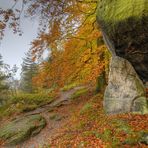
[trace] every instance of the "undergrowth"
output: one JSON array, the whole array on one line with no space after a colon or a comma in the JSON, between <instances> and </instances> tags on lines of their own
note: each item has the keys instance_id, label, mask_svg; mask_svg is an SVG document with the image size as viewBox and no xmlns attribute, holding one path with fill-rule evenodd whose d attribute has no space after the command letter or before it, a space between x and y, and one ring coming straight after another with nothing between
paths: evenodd
<instances>
[{"instance_id":1,"label":"undergrowth","mask_svg":"<svg viewBox=\"0 0 148 148\"><path fill-rule=\"evenodd\" d=\"M43 105L51 102L54 98L54 94L46 94L42 93L32 94L25 94L21 93L23 94L19 94L10 98L9 98L8 102L4 105L0 107L0 118L7 117L15 113L16 114L22 113L23 112L27 112L35 109Z\"/></svg>"}]
</instances>

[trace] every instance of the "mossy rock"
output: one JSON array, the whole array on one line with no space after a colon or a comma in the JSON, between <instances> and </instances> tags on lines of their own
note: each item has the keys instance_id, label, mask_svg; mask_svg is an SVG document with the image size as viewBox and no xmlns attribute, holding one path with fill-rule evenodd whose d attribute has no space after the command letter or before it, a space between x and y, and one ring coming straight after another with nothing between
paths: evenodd
<instances>
[{"instance_id":1,"label":"mossy rock","mask_svg":"<svg viewBox=\"0 0 148 148\"><path fill-rule=\"evenodd\" d=\"M147 40L148 36L148 1L146 0L98 0L97 19L102 31L103 31L103 35L106 43L108 47L112 52L112 53L117 55L118 56L125 58L131 62L137 72L140 76L140 78L144 81L148 81L148 66L147 62L148 56L148 44Z\"/></svg>"},{"instance_id":2,"label":"mossy rock","mask_svg":"<svg viewBox=\"0 0 148 148\"><path fill-rule=\"evenodd\" d=\"M98 17L106 22L113 21L114 23L111 27L115 25L116 23L120 21L124 21L130 17L135 17L139 19L144 15L142 14L148 15L146 13L148 10L147 0L134 0L136 1L130 0L103 0L105 1L99 0L98 6L98 10L97 15Z\"/></svg>"},{"instance_id":3,"label":"mossy rock","mask_svg":"<svg viewBox=\"0 0 148 148\"><path fill-rule=\"evenodd\" d=\"M144 98L146 97L140 97L136 99L134 103L133 108L135 108L135 110L133 110L133 112L143 114L148 114L148 100L146 99Z\"/></svg>"},{"instance_id":4,"label":"mossy rock","mask_svg":"<svg viewBox=\"0 0 148 148\"><path fill-rule=\"evenodd\" d=\"M45 127L46 123L45 119L40 115L32 115L24 117L14 120L0 128L0 140L5 141L5 144L8 145L14 145L19 143L22 142L30 137L35 135L37 134Z\"/></svg>"},{"instance_id":5,"label":"mossy rock","mask_svg":"<svg viewBox=\"0 0 148 148\"><path fill-rule=\"evenodd\" d=\"M108 114L116 114L123 113L134 112L144 114L148 113L147 112L147 99L145 95L145 88L142 82L139 78L133 67L129 61L123 58L117 56L113 56L111 60L110 67L109 82L107 87L106 88L104 96L104 101L103 103L105 111Z\"/></svg>"}]
</instances>

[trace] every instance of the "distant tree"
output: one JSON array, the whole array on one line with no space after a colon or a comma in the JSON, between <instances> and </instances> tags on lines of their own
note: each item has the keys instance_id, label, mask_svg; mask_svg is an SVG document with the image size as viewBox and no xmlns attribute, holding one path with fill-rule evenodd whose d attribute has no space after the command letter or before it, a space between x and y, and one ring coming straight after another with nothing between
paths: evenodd
<instances>
[{"instance_id":1,"label":"distant tree","mask_svg":"<svg viewBox=\"0 0 148 148\"><path fill-rule=\"evenodd\" d=\"M33 87L32 79L37 73L37 68L38 70L37 66L38 67L36 63L34 62L32 58L32 54L29 52L28 52L24 55L27 56L23 59L22 68L21 76L20 89L25 92L29 93L33 93L35 90L34 85Z\"/></svg>"},{"instance_id":2,"label":"distant tree","mask_svg":"<svg viewBox=\"0 0 148 148\"><path fill-rule=\"evenodd\" d=\"M6 80L9 76L9 74L6 74L5 71L6 66L3 62L1 54L0 56L0 93L4 90L8 89L8 84L7 86Z\"/></svg>"},{"instance_id":3,"label":"distant tree","mask_svg":"<svg viewBox=\"0 0 148 148\"><path fill-rule=\"evenodd\" d=\"M0 66L4 65L3 64L2 57L0 53Z\"/></svg>"},{"instance_id":4,"label":"distant tree","mask_svg":"<svg viewBox=\"0 0 148 148\"><path fill-rule=\"evenodd\" d=\"M9 89L11 93L11 95L16 95L17 93L18 88L19 90L19 80L18 80L15 78L18 68L15 64L10 70L9 68L9 77L7 82L9 86Z\"/></svg>"}]
</instances>

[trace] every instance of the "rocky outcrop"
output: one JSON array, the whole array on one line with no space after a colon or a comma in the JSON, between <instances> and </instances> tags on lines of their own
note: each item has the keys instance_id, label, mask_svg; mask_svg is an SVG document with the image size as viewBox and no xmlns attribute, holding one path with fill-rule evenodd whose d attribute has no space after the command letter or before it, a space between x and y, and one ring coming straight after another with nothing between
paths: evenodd
<instances>
[{"instance_id":1,"label":"rocky outcrop","mask_svg":"<svg viewBox=\"0 0 148 148\"><path fill-rule=\"evenodd\" d=\"M24 117L14 120L0 128L0 139L2 142L3 140L6 145L14 145L18 143L22 142L28 138L37 134L41 131L41 129L45 127L46 123L45 119L40 115L31 115L29 116Z\"/></svg>"},{"instance_id":2,"label":"rocky outcrop","mask_svg":"<svg viewBox=\"0 0 148 148\"><path fill-rule=\"evenodd\" d=\"M129 0L98 0L97 19L99 25L100 25L105 43L112 54L112 58L109 78L109 84L105 92L104 106L107 113L119 113L135 111L142 112L146 112L147 108L147 101L145 95L145 89L142 83L148 81L148 0L135 0L137 1Z\"/></svg>"},{"instance_id":3,"label":"rocky outcrop","mask_svg":"<svg viewBox=\"0 0 148 148\"><path fill-rule=\"evenodd\" d=\"M145 89L142 82L139 78L137 74L132 66L127 60L117 56L113 57L110 64L109 83L106 89L104 97L104 107L106 112L110 114L118 113L135 112L146 113L147 111L147 103L145 95Z\"/></svg>"},{"instance_id":4,"label":"rocky outcrop","mask_svg":"<svg viewBox=\"0 0 148 148\"><path fill-rule=\"evenodd\" d=\"M134 0L136 1L130 0L99 0L98 5L97 16L97 20L102 30L105 41L109 49L111 50L113 54L124 58L131 62L139 76L141 80L145 81L144 82L148 81L148 1L146 0Z\"/></svg>"}]
</instances>

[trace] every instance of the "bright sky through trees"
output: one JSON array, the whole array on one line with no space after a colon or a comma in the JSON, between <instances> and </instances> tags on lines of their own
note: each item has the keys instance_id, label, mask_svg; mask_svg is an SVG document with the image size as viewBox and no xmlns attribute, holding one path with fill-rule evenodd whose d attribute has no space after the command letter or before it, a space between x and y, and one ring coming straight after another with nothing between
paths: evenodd
<instances>
[{"instance_id":1,"label":"bright sky through trees","mask_svg":"<svg viewBox=\"0 0 148 148\"><path fill-rule=\"evenodd\" d=\"M30 42L36 37L37 33L38 22L34 20L32 21L29 19L25 19L27 18L23 19L23 22L21 27L24 33L20 38L18 35L14 35L12 32L7 29L5 32L5 36L3 40L1 41L0 50L1 55L2 54L4 62L12 66L15 64L20 68L22 61L22 57L24 56L24 52L28 52L27 51L30 47ZM0 8L6 8L10 6L11 5L13 5L12 1L8 0L0 0ZM20 69L19 68L17 75L18 79L19 77Z\"/></svg>"}]
</instances>

